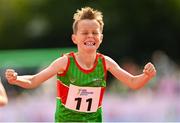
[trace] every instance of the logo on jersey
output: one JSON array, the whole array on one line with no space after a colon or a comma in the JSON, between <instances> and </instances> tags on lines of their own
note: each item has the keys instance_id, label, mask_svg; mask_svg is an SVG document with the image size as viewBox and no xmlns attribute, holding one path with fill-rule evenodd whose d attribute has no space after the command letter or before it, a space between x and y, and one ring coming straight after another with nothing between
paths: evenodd
<instances>
[{"instance_id":1,"label":"logo on jersey","mask_svg":"<svg viewBox=\"0 0 180 123\"><path fill-rule=\"evenodd\" d=\"M102 82L104 80L100 78L94 78L93 81L96 82Z\"/></svg>"},{"instance_id":2,"label":"logo on jersey","mask_svg":"<svg viewBox=\"0 0 180 123\"><path fill-rule=\"evenodd\" d=\"M94 92L88 91L86 90L88 89L79 89L77 94L81 96L86 96L94 94L92 93Z\"/></svg>"},{"instance_id":3,"label":"logo on jersey","mask_svg":"<svg viewBox=\"0 0 180 123\"><path fill-rule=\"evenodd\" d=\"M69 77L70 82L73 83L77 80L76 79L75 77Z\"/></svg>"}]
</instances>

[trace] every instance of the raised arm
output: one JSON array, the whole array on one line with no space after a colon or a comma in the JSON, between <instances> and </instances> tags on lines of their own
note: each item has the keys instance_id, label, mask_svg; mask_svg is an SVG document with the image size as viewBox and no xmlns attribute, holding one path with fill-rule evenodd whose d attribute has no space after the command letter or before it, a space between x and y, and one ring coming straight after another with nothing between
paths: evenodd
<instances>
[{"instance_id":1,"label":"raised arm","mask_svg":"<svg viewBox=\"0 0 180 123\"><path fill-rule=\"evenodd\" d=\"M0 80L0 107L6 105L8 103L8 99L6 93L6 92L1 82L1 77Z\"/></svg>"},{"instance_id":2,"label":"raised arm","mask_svg":"<svg viewBox=\"0 0 180 123\"><path fill-rule=\"evenodd\" d=\"M61 57L56 60L52 63L46 68L38 73L34 75L28 75L18 76L18 74L12 69L7 69L5 73L6 78L10 84L17 85L24 88L34 88L38 86L45 81L52 77L59 72L63 72L65 69L66 68L68 59L65 55Z\"/></svg>"},{"instance_id":3,"label":"raised arm","mask_svg":"<svg viewBox=\"0 0 180 123\"><path fill-rule=\"evenodd\" d=\"M128 86L133 89L138 89L142 87L152 78L156 75L156 71L154 65L151 63L146 64L144 68L143 73L139 75L133 75L122 69L114 60L107 56L105 56L106 63L107 69L110 72L119 80L126 84Z\"/></svg>"}]
</instances>

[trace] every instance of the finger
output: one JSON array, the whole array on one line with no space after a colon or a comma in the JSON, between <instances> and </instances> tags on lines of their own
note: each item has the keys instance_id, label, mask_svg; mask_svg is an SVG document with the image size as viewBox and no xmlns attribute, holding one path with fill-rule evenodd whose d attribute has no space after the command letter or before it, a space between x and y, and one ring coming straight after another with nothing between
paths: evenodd
<instances>
[{"instance_id":1,"label":"finger","mask_svg":"<svg viewBox=\"0 0 180 123\"><path fill-rule=\"evenodd\" d=\"M14 78L15 77L18 75L15 71L13 74Z\"/></svg>"},{"instance_id":2,"label":"finger","mask_svg":"<svg viewBox=\"0 0 180 123\"><path fill-rule=\"evenodd\" d=\"M146 71L151 72L155 71L155 68L153 64L149 63L149 65L148 63L145 69Z\"/></svg>"},{"instance_id":3,"label":"finger","mask_svg":"<svg viewBox=\"0 0 180 123\"><path fill-rule=\"evenodd\" d=\"M17 78L17 73L15 72L8 72L10 73L6 73L5 76L8 81L16 80Z\"/></svg>"},{"instance_id":4,"label":"finger","mask_svg":"<svg viewBox=\"0 0 180 123\"><path fill-rule=\"evenodd\" d=\"M156 75L156 70L154 69L150 69L148 70L144 70L144 73L148 75L148 76L152 76L151 77Z\"/></svg>"},{"instance_id":5,"label":"finger","mask_svg":"<svg viewBox=\"0 0 180 123\"><path fill-rule=\"evenodd\" d=\"M8 77L12 77L13 75L13 73L6 73L5 76Z\"/></svg>"},{"instance_id":6,"label":"finger","mask_svg":"<svg viewBox=\"0 0 180 123\"><path fill-rule=\"evenodd\" d=\"M15 72L15 70L11 69L7 69L6 71L7 73L10 72Z\"/></svg>"},{"instance_id":7,"label":"finger","mask_svg":"<svg viewBox=\"0 0 180 123\"><path fill-rule=\"evenodd\" d=\"M144 68L144 69L148 69L150 67L150 63L147 63Z\"/></svg>"},{"instance_id":8,"label":"finger","mask_svg":"<svg viewBox=\"0 0 180 123\"><path fill-rule=\"evenodd\" d=\"M153 67L151 67L146 70L146 71L150 73L154 72L155 70L155 68Z\"/></svg>"},{"instance_id":9,"label":"finger","mask_svg":"<svg viewBox=\"0 0 180 123\"><path fill-rule=\"evenodd\" d=\"M17 76L17 73L13 70L7 70L5 73L5 75L10 76Z\"/></svg>"}]
</instances>

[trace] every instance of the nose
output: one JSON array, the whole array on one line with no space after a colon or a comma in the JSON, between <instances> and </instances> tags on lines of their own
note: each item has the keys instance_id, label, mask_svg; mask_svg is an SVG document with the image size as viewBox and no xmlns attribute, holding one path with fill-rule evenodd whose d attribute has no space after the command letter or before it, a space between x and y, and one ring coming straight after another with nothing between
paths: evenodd
<instances>
[{"instance_id":1,"label":"nose","mask_svg":"<svg viewBox=\"0 0 180 123\"><path fill-rule=\"evenodd\" d=\"M93 37L93 33L88 33L88 37Z\"/></svg>"}]
</instances>

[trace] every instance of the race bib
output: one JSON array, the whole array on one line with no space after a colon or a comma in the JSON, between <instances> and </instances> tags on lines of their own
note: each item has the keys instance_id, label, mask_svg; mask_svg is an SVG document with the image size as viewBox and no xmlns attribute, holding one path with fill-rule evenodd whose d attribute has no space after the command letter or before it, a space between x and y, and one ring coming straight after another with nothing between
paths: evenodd
<instances>
[{"instance_id":1,"label":"race bib","mask_svg":"<svg viewBox=\"0 0 180 123\"><path fill-rule=\"evenodd\" d=\"M73 110L81 112L95 112L97 111L100 97L101 87L81 87L70 84L67 98L66 102L65 107L70 109Z\"/></svg>"}]
</instances>

